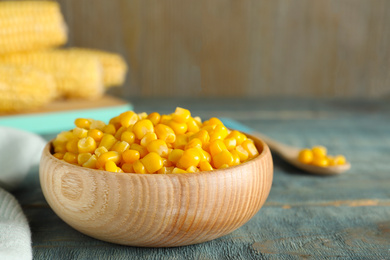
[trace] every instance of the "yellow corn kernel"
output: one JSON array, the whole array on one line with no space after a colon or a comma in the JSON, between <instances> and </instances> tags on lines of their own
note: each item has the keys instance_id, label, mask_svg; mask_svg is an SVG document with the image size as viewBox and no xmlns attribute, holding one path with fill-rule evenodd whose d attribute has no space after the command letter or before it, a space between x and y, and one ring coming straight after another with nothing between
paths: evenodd
<instances>
[{"instance_id":1,"label":"yellow corn kernel","mask_svg":"<svg viewBox=\"0 0 390 260\"><path fill-rule=\"evenodd\" d=\"M160 121L161 124L167 125L169 121L173 120L172 119L172 116L168 115L162 115Z\"/></svg>"},{"instance_id":2,"label":"yellow corn kernel","mask_svg":"<svg viewBox=\"0 0 390 260\"><path fill-rule=\"evenodd\" d=\"M66 142L74 138L73 132L69 131L64 131L60 133L59 133L56 138L55 141L60 142Z\"/></svg>"},{"instance_id":3,"label":"yellow corn kernel","mask_svg":"<svg viewBox=\"0 0 390 260\"><path fill-rule=\"evenodd\" d=\"M172 162L170 161L166 158L163 158L162 156L163 165L164 167L168 167L173 166Z\"/></svg>"},{"instance_id":4,"label":"yellow corn kernel","mask_svg":"<svg viewBox=\"0 0 390 260\"><path fill-rule=\"evenodd\" d=\"M328 162L327 158L323 157L314 157L311 163L311 164L322 167L326 167L328 166Z\"/></svg>"},{"instance_id":5,"label":"yellow corn kernel","mask_svg":"<svg viewBox=\"0 0 390 260\"><path fill-rule=\"evenodd\" d=\"M259 153L256 147L252 141L248 139L249 140L245 140L241 145L248 153L249 158L252 158L258 155Z\"/></svg>"},{"instance_id":6,"label":"yellow corn kernel","mask_svg":"<svg viewBox=\"0 0 390 260\"><path fill-rule=\"evenodd\" d=\"M116 127L112 124L108 124L104 126L102 131L105 133L113 135L115 135L116 131Z\"/></svg>"},{"instance_id":7,"label":"yellow corn kernel","mask_svg":"<svg viewBox=\"0 0 390 260\"><path fill-rule=\"evenodd\" d=\"M227 150L231 151L234 150L237 144L237 142L235 138L225 138L223 141L227 149Z\"/></svg>"},{"instance_id":8,"label":"yellow corn kernel","mask_svg":"<svg viewBox=\"0 0 390 260\"><path fill-rule=\"evenodd\" d=\"M236 165L240 164L240 157L237 151L236 150L232 150L231 153L233 157L233 161L232 165Z\"/></svg>"},{"instance_id":9,"label":"yellow corn kernel","mask_svg":"<svg viewBox=\"0 0 390 260\"><path fill-rule=\"evenodd\" d=\"M315 146L313 147L312 148L313 156L316 157L321 158L325 157L327 153L327 149L323 146Z\"/></svg>"},{"instance_id":10,"label":"yellow corn kernel","mask_svg":"<svg viewBox=\"0 0 390 260\"><path fill-rule=\"evenodd\" d=\"M88 131L87 136L89 136L93 138L96 142L100 142L103 137L104 133L101 131L97 129L91 129L89 130Z\"/></svg>"},{"instance_id":11,"label":"yellow corn kernel","mask_svg":"<svg viewBox=\"0 0 390 260\"><path fill-rule=\"evenodd\" d=\"M213 169L213 168L209 162L207 161L201 161L199 165L200 170L203 171L212 171Z\"/></svg>"},{"instance_id":12,"label":"yellow corn kernel","mask_svg":"<svg viewBox=\"0 0 390 260\"><path fill-rule=\"evenodd\" d=\"M168 149L167 145L163 140L157 139L158 140L154 140L149 143L148 142L147 148L148 152L154 152L158 154L159 156L163 157L167 157L168 155Z\"/></svg>"},{"instance_id":13,"label":"yellow corn kernel","mask_svg":"<svg viewBox=\"0 0 390 260\"><path fill-rule=\"evenodd\" d=\"M212 160L213 162L214 167L219 169L222 165L226 164L230 166L231 165L233 165L234 159L232 154L227 150L224 150L213 156Z\"/></svg>"},{"instance_id":14,"label":"yellow corn kernel","mask_svg":"<svg viewBox=\"0 0 390 260\"><path fill-rule=\"evenodd\" d=\"M338 165L342 165L346 164L346 158L342 155L338 155L333 159L335 160L335 164Z\"/></svg>"},{"instance_id":15,"label":"yellow corn kernel","mask_svg":"<svg viewBox=\"0 0 390 260\"><path fill-rule=\"evenodd\" d=\"M139 151L135 150L127 150L122 153L122 158L125 163L130 163L130 164L135 162L136 161L140 159L140 155Z\"/></svg>"},{"instance_id":16,"label":"yellow corn kernel","mask_svg":"<svg viewBox=\"0 0 390 260\"><path fill-rule=\"evenodd\" d=\"M142 162L139 160L138 160L134 162L133 165L133 169L135 173L138 173L143 174L147 173L146 169Z\"/></svg>"},{"instance_id":17,"label":"yellow corn kernel","mask_svg":"<svg viewBox=\"0 0 390 260\"><path fill-rule=\"evenodd\" d=\"M138 144L133 143L133 144L130 145L130 149L133 150L135 150L139 152L140 156L140 158L143 158L148 152L147 148L142 146Z\"/></svg>"},{"instance_id":18,"label":"yellow corn kernel","mask_svg":"<svg viewBox=\"0 0 390 260\"><path fill-rule=\"evenodd\" d=\"M97 148L96 148L94 152L94 154L98 157L99 157L103 154L108 152L108 149L106 147L102 146Z\"/></svg>"},{"instance_id":19,"label":"yellow corn kernel","mask_svg":"<svg viewBox=\"0 0 390 260\"><path fill-rule=\"evenodd\" d=\"M77 164L78 161L77 154L70 152L66 152L64 155L63 160L69 163L76 164Z\"/></svg>"},{"instance_id":20,"label":"yellow corn kernel","mask_svg":"<svg viewBox=\"0 0 390 260\"><path fill-rule=\"evenodd\" d=\"M202 125L202 121L200 117L198 116L197 116L193 118L199 127Z\"/></svg>"},{"instance_id":21,"label":"yellow corn kernel","mask_svg":"<svg viewBox=\"0 0 390 260\"><path fill-rule=\"evenodd\" d=\"M148 119L143 119L135 123L132 130L136 137L140 140L148 133L153 133L154 131L154 127L152 122Z\"/></svg>"},{"instance_id":22,"label":"yellow corn kernel","mask_svg":"<svg viewBox=\"0 0 390 260\"><path fill-rule=\"evenodd\" d=\"M121 154L129 148L130 146L127 142L123 141L117 141L111 149L112 151L116 151Z\"/></svg>"},{"instance_id":23,"label":"yellow corn kernel","mask_svg":"<svg viewBox=\"0 0 390 260\"><path fill-rule=\"evenodd\" d=\"M223 125L223 124L218 118L214 117L210 118L208 121L208 125Z\"/></svg>"},{"instance_id":24,"label":"yellow corn kernel","mask_svg":"<svg viewBox=\"0 0 390 260\"><path fill-rule=\"evenodd\" d=\"M202 144L201 140L197 138L194 138L188 142L185 147L185 151L186 150L190 148L200 148L200 149L202 148Z\"/></svg>"},{"instance_id":25,"label":"yellow corn kernel","mask_svg":"<svg viewBox=\"0 0 390 260\"><path fill-rule=\"evenodd\" d=\"M123 141L125 141L130 144L130 145L134 143L136 138L134 133L129 131L124 131L122 134L120 139Z\"/></svg>"},{"instance_id":26,"label":"yellow corn kernel","mask_svg":"<svg viewBox=\"0 0 390 260\"><path fill-rule=\"evenodd\" d=\"M131 111L127 111L119 115L119 120L122 126L127 127L128 127L135 124L139 119L138 115L135 112Z\"/></svg>"},{"instance_id":27,"label":"yellow corn kernel","mask_svg":"<svg viewBox=\"0 0 390 260\"><path fill-rule=\"evenodd\" d=\"M190 111L186 109L178 107L177 107L175 111L172 115L172 120L179 123L186 123L190 117L191 115Z\"/></svg>"},{"instance_id":28,"label":"yellow corn kernel","mask_svg":"<svg viewBox=\"0 0 390 260\"><path fill-rule=\"evenodd\" d=\"M96 155L92 155L84 164L81 165L84 167L95 169L96 169L97 158Z\"/></svg>"},{"instance_id":29,"label":"yellow corn kernel","mask_svg":"<svg viewBox=\"0 0 390 260\"><path fill-rule=\"evenodd\" d=\"M56 153L63 153L67 152L66 143L67 142L57 142L55 141L57 140L53 141L54 151Z\"/></svg>"},{"instance_id":30,"label":"yellow corn kernel","mask_svg":"<svg viewBox=\"0 0 390 260\"><path fill-rule=\"evenodd\" d=\"M151 152L144 157L145 158L140 159L140 160L145 167L148 173L154 173L163 167L163 161L161 157L161 156L154 152Z\"/></svg>"},{"instance_id":31,"label":"yellow corn kernel","mask_svg":"<svg viewBox=\"0 0 390 260\"><path fill-rule=\"evenodd\" d=\"M196 168L201 160L201 156L202 157L198 149L194 148L190 148L190 149L184 151L183 154L179 160L176 166L182 169L186 169L190 167L191 166L195 166Z\"/></svg>"},{"instance_id":32,"label":"yellow corn kernel","mask_svg":"<svg viewBox=\"0 0 390 260\"><path fill-rule=\"evenodd\" d=\"M167 143L174 143L176 139L176 135L172 128L171 129L168 125L162 124L157 124L154 129L155 132L158 138L166 142Z\"/></svg>"},{"instance_id":33,"label":"yellow corn kernel","mask_svg":"<svg viewBox=\"0 0 390 260\"><path fill-rule=\"evenodd\" d=\"M176 167L172 170L172 173L180 173L178 174L183 173L188 173L186 171L180 168Z\"/></svg>"},{"instance_id":34,"label":"yellow corn kernel","mask_svg":"<svg viewBox=\"0 0 390 260\"><path fill-rule=\"evenodd\" d=\"M186 125L187 123L187 131L195 133L199 131L199 129L200 129L198 124L195 120L194 118L190 117L187 122Z\"/></svg>"},{"instance_id":35,"label":"yellow corn kernel","mask_svg":"<svg viewBox=\"0 0 390 260\"><path fill-rule=\"evenodd\" d=\"M202 143L203 144L209 143L210 139L209 133L205 130L201 130L192 135L189 139L191 140L195 138L199 139Z\"/></svg>"},{"instance_id":36,"label":"yellow corn kernel","mask_svg":"<svg viewBox=\"0 0 390 260\"><path fill-rule=\"evenodd\" d=\"M117 140L113 135L109 134L104 134L99 145L99 147L103 146L107 148L107 150L111 150L111 149L113 146L117 141Z\"/></svg>"},{"instance_id":37,"label":"yellow corn kernel","mask_svg":"<svg viewBox=\"0 0 390 260\"><path fill-rule=\"evenodd\" d=\"M155 126L160 123L160 121L161 117L159 113L155 112L151 113L147 116L147 120L148 118L153 124Z\"/></svg>"},{"instance_id":38,"label":"yellow corn kernel","mask_svg":"<svg viewBox=\"0 0 390 260\"><path fill-rule=\"evenodd\" d=\"M175 120L171 120L168 122L168 126L171 127L175 134L177 135L181 134L185 134L187 130L187 125L186 123L182 123L174 121Z\"/></svg>"},{"instance_id":39,"label":"yellow corn kernel","mask_svg":"<svg viewBox=\"0 0 390 260\"><path fill-rule=\"evenodd\" d=\"M169 153L168 158L168 160L174 164L176 165L179 160L182 156L184 152L182 149L174 149Z\"/></svg>"},{"instance_id":40,"label":"yellow corn kernel","mask_svg":"<svg viewBox=\"0 0 390 260\"><path fill-rule=\"evenodd\" d=\"M247 138L244 134L239 132L240 131L234 130L230 132L226 138L232 138L236 139L236 145L241 145Z\"/></svg>"},{"instance_id":41,"label":"yellow corn kernel","mask_svg":"<svg viewBox=\"0 0 390 260\"><path fill-rule=\"evenodd\" d=\"M141 139L140 143L141 145L146 147L151 141L157 140L157 135L154 133L148 133Z\"/></svg>"},{"instance_id":42,"label":"yellow corn kernel","mask_svg":"<svg viewBox=\"0 0 390 260\"><path fill-rule=\"evenodd\" d=\"M122 164L122 167L121 167L124 172L127 173L134 173L133 164L131 163L126 163Z\"/></svg>"},{"instance_id":43,"label":"yellow corn kernel","mask_svg":"<svg viewBox=\"0 0 390 260\"><path fill-rule=\"evenodd\" d=\"M213 157L217 154L224 150L228 150L227 149L223 141L218 139L216 140L210 143L210 144L209 148L211 156Z\"/></svg>"},{"instance_id":44,"label":"yellow corn kernel","mask_svg":"<svg viewBox=\"0 0 390 260\"><path fill-rule=\"evenodd\" d=\"M230 166L228 164L224 164L222 165L217 169L222 169L227 168Z\"/></svg>"},{"instance_id":45,"label":"yellow corn kernel","mask_svg":"<svg viewBox=\"0 0 390 260\"><path fill-rule=\"evenodd\" d=\"M140 120L145 119L147 119L148 115L146 112L141 112L143 113L139 113L137 114Z\"/></svg>"},{"instance_id":46,"label":"yellow corn kernel","mask_svg":"<svg viewBox=\"0 0 390 260\"><path fill-rule=\"evenodd\" d=\"M120 173L124 173L124 171L119 167L117 167L117 172Z\"/></svg>"},{"instance_id":47,"label":"yellow corn kernel","mask_svg":"<svg viewBox=\"0 0 390 260\"><path fill-rule=\"evenodd\" d=\"M237 153L239 157L241 162L245 162L249 158L249 154L247 150L243 147L240 145L236 147L235 150Z\"/></svg>"},{"instance_id":48,"label":"yellow corn kernel","mask_svg":"<svg viewBox=\"0 0 390 260\"><path fill-rule=\"evenodd\" d=\"M172 172L175 167L171 166L165 167L167 166L163 166L160 170L157 171L158 174L168 174L172 173Z\"/></svg>"},{"instance_id":49,"label":"yellow corn kernel","mask_svg":"<svg viewBox=\"0 0 390 260\"><path fill-rule=\"evenodd\" d=\"M58 159L63 159L64 155L64 153L61 153L57 152L53 154L54 157Z\"/></svg>"},{"instance_id":50,"label":"yellow corn kernel","mask_svg":"<svg viewBox=\"0 0 390 260\"><path fill-rule=\"evenodd\" d=\"M121 140L121 136L127 129L127 127L121 126L120 126L116 132L114 136L117 140Z\"/></svg>"},{"instance_id":51,"label":"yellow corn kernel","mask_svg":"<svg viewBox=\"0 0 390 260\"><path fill-rule=\"evenodd\" d=\"M89 160L89 158L93 155L90 153L80 153L77 158L78 160L78 164L81 165L82 165Z\"/></svg>"},{"instance_id":52,"label":"yellow corn kernel","mask_svg":"<svg viewBox=\"0 0 390 260\"><path fill-rule=\"evenodd\" d=\"M216 125L205 125L207 126L203 126L202 125L201 130L204 130L208 132L209 136L211 136L213 134L214 130L216 127Z\"/></svg>"},{"instance_id":53,"label":"yellow corn kernel","mask_svg":"<svg viewBox=\"0 0 390 260\"><path fill-rule=\"evenodd\" d=\"M194 166L190 166L190 167L186 169L186 172L191 173L195 173L200 171L198 168Z\"/></svg>"},{"instance_id":54,"label":"yellow corn kernel","mask_svg":"<svg viewBox=\"0 0 390 260\"><path fill-rule=\"evenodd\" d=\"M104 166L108 161L112 161L116 164L118 164L120 161L121 157L119 153L115 151L110 151L103 154L98 157L96 165L98 169L99 168L104 167Z\"/></svg>"},{"instance_id":55,"label":"yellow corn kernel","mask_svg":"<svg viewBox=\"0 0 390 260\"><path fill-rule=\"evenodd\" d=\"M229 133L228 134L228 129L223 125L217 124L214 130L214 131L210 137L210 142L211 142L218 139L220 140L224 140Z\"/></svg>"},{"instance_id":56,"label":"yellow corn kernel","mask_svg":"<svg viewBox=\"0 0 390 260\"><path fill-rule=\"evenodd\" d=\"M87 137L79 140L77 144L79 154L80 153L91 153L95 151L97 145L96 144L95 140L91 137Z\"/></svg>"},{"instance_id":57,"label":"yellow corn kernel","mask_svg":"<svg viewBox=\"0 0 390 260\"><path fill-rule=\"evenodd\" d=\"M90 129L97 129L102 131L105 125L106 125L103 121L99 120L92 120L90 119L91 122Z\"/></svg>"},{"instance_id":58,"label":"yellow corn kernel","mask_svg":"<svg viewBox=\"0 0 390 260\"><path fill-rule=\"evenodd\" d=\"M184 134L178 134L177 136L176 134L176 139L174 143L173 144L173 148L178 149L184 149L186 144L187 144L188 140L188 137Z\"/></svg>"},{"instance_id":59,"label":"yellow corn kernel","mask_svg":"<svg viewBox=\"0 0 390 260\"><path fill-rule=\"evenodd\" d=\"M197 149L200 151L201 155L201 161L206 160L204 161L211 162L211 155L206 151L200 148L201 149Z\"/></svg>"},{"instance_id":60,"label":"yellow corn kernel","mask_svg":"<svg viewBox=\"0 0 390 260\"><path fill-rule=\"evenodd\" d=\"M114 172L118 172L118 168L115 162L111 161L107 161L104 166L104 169L107 171Z\"/></svg>"},{"instance_id":61,"label":"yellow corn kernel","mask_svg":"<svg viewBox=\"0 0 390 260\"><path fill-rule=\"evenodd\" d=\"M298 161L301 161L299 162L306 164L310 164L313 160L313 156L314 158L312 150L308 149L303 149L299 152L298 157Z\"/></svg>"},{"instance_id":62,"label":"yellow corn kernel","mask_svg":"<svg viewBox=\"0 0 390 260\"><path fill-rule=\"evenodd\" d=\"M91 125L91 121L89 119L83 118L77 118L74 123L77 127L87 129L89 129L90 125Z\"/></svg>"},{"instance_id":63,"label":"yellow corn kernel","mask_svg":"<svg viewBox=\"0 0 390 260\"><path fill-rule=\"evenodd\" d=\"M72 132L73 132L73 135L78 138L80 139L86 137L87 137L88 130L78 127L75 127Z\"/></svg>"},{"instance_id":64,"label":"yellow corn kernel","mask_svg":"<svg viewBox=\"0 0 390 260\"><path fill-rule=\"evenodd\" d=\"M66 149L68 152L77 153L78 153L78 143L79 139L78 138L74 138L70 140L66 143Z\"/></svg>"},{"instance_id":65,"label":"yellow corn kernel","mask_svg":"<svg viewBox=\"0 0 390 260\"><path fill-rule=\"evenodd\" d=\"M109 124L111 124L115 125L119 123L120 125L120 116L115 116L117 117L114 117L109 120Z\"/></svg>"}]
</instances>

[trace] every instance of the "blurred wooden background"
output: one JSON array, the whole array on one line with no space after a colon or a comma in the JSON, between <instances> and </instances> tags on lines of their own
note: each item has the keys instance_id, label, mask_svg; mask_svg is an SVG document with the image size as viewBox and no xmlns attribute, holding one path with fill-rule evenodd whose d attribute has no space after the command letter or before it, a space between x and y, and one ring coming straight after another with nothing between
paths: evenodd
<instances>
[{"instance_id":1,"label":"blurred wooden background","mask_svg":"<svg viewBox=\"0 0 390 260\"><path fill-rule=\"evenodd\" d=\"M130 65L130 71L125 87L117 92L129 96L244 96L337 97L364 98L390 97L390 0L240 0L203 0L199 1L179 0L156 1L148 0L59 0L69 29L69 46L91 47L122 53Z\"/></svg>"}]
</instances>

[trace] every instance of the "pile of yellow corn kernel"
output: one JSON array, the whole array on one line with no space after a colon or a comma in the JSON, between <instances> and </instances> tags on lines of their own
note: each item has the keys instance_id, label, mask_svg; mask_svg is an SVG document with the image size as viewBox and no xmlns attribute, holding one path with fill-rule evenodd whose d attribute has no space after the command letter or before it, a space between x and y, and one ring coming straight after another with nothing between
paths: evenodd
<instances>
[{"instance_id":1,"label":"pile of yellow corn kernel","mask_svg":"<svg viewBox=\"0 0 390 260\"><path fill-rule=\"evenodd\" d=\"M339 165L343 165L346 163L346 159L343 155L331 156L327 155L327 151L326 147L320 146L315 146L310 149L306 148L301 150L298 156L298 160L303 163L306 164L310 164L318 166L325 167Z\"/></svg>"},{"instance_id":2,"label":"pile of yellow corn kernel","mask_svg":"<svg viewBox=\"0 0 390 260\"><path fill-rule=\"evenodd\" d=\"M76 127L70 131L60 133L53 142L54 156L67 162L85 167L113 172L138 173L191 173L224 168L240 164L257 156L259 152L251 139L239 131L227 129L219 119L214 117L204 122L198 117L192 117L189 110L177 107L174 113L167 115L161 115L155 112L148 114L144 113L138 114L132 111L125 112L111 119L108 124L98 120L79 118L75 120Z\"/></svg>"}]
</instances>

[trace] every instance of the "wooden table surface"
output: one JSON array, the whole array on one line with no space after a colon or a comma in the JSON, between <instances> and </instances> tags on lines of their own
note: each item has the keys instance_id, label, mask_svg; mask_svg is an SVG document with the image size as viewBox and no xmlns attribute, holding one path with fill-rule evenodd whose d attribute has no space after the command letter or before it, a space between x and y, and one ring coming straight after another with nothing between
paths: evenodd
<instances>
[{"instance_id":1,"label":"wooden table surface","mask_svg":"<svg viewBox=\"0 0 390 260\"><path fill-rule=\"evenodd\" d=\"M13 193L21 203L31 227L34 259L299 259L303 258L318 259L323 258L360 259L390 259L390 101L297 100L279 99L264 100L250 99L130 99L137 112L150 112L171 113L177 105L185 107L205 119L212 116L233 118L256 130L288 144L304 147L320 144L327 146L330 154L344 154L352 165L351 171L339 176L311 176L287 164L274 155L274 180L270 194L263 208L245 225L228 235L206 243L176 248L145 248L121 246L100 241L86 236L70 227L54 214L46 202L42 194L37 175L33 176L27 185ZM44 137L50 139L55 135L48 135Z\"/></svg>"}]
</instances>

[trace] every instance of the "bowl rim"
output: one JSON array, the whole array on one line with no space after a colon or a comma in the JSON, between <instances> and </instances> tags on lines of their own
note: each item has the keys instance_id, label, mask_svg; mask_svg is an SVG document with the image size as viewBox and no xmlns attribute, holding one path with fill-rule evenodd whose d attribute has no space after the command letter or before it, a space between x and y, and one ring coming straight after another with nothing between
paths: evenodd
<instances>
[{"instance_id":1,"label":"bowl rim","mask_svg":"<svg viewBox=\"0 0 390 260\"><path fill-rule=\"evenodd\" d=\"M270 149L266 143L261 139L253 136L249 134L242 132L247 136L261 144L262 148L261 152L255 157L243 163L225 168L221 169L217 169L210 171L202 171L193 173L185 172L187 173L173 174L174 173L168 174L144 173L145 174L135 173L122 173L120 172L116 173L108 171L84 167L74 164L69 163L63 160L57 158L53 156L51 152L54 139L50 140L45 146L42 152L41 159L45 153L50 159L55 161L68 167L73 168L76 170L83 169L81 170L99 174L105 174L116 176L124 175L125 176L145 176L143 177L151 176L161 178L156 176L179 176L188 177L206 175L214 175L223 172L227 170L232 170L246 165L252 163L256 161L261 161L268 153L271 155Z\"/></svg>"}]
</instances>

